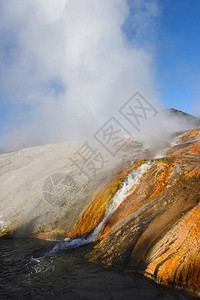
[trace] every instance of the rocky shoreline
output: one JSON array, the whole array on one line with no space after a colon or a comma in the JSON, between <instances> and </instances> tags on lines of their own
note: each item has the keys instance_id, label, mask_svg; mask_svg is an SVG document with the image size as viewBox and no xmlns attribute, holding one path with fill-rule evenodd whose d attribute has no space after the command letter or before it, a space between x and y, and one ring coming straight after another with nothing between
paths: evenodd
<instances>
[{"instance_id":1,"label":"rocky shoreline","mask_svg":"<svg viewBox=\"0 0 200 300\"><path fill-rule=\"evenodd\" d=\"M143 148L141 144L135 143L133 147L124 148L113 161L109 163L103 171L96 176L94 181L89 182L70 165L69 158L79 145L59 144L27 149L14 153L0 155L1 173L1 211L6 222L1 221L1 236L30 237L45 239L58 239L62 240L67 237L72 240L85 238L83 245L87 242L87 238L100 226L98 234L94 240L88 238L89 242L94 241L94 246L90 252L85 255L86 260L120 271L141 273L147 277L152 279L157 283L182 289L200 297L200 202L200 128L180 135L179 141L167 150L164 155L158 155ZM48 176L53 180L52 174L67 174L72 174L76 181L76 190L64 190L64 199L62 186L58 186L58 193L53 194L55 199L62 198L63 204L45 201L42 186ZM111 212L111 208L116 200L120 201ZM66 177L61 177L61 183L65 183ZM134 160L130 158L134 155Z\"/></svg>"},{"instance_id":2,"label":"rocky shoreline","mask_svg":"<svg viewBox=\"0 0 200 300\"><path fill-rule=\"evenodd\" d=\"M129 272L134 271L140 272L156 281L157 283L184 289L196 295L200 296L200 254L199 250L200 242L200 184L200 129L196 129L182 136L177 144L169 149L164 157L152 160L153 164L146 174L144 174L140 183L137 187L121 204L109 219L104 225L97 240L97 244L91 252L86 255L86 258L93 262ZM112 196L112 188L123 181L124 171L102 191L82 216L78 223L69 234L70 237L75 237L87 234L97 226L96 220L101 220L105 214L105 204ZM139 161L131 167L135 168L144 163L144 161Z\"/></svg>"}]
</instances>

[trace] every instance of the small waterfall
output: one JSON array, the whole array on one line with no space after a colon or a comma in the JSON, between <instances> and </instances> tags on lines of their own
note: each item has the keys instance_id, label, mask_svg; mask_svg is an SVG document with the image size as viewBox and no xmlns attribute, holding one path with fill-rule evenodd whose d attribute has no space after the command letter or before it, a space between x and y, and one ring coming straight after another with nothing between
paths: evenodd
<instances>
[{"instance_id":1,"label":"small waterfall","mask_svg":"<svg viewBox=\"0 0 200 300\"><path fill-rule=\"evenodd\" d=\"M119 206L127 197L127 196L131 194L140 182L141 179L144 173L146 173L148 169L152 166L153 162L148 162L141 165L141 166L136 169L132 170L128 175L126 180L123 184L121 188L115 193L112 204L109 207L107 213L105 217L102 221L95 229L91 234L75 239L66 238L64 241L59 243L54 246L52 250L44 255L44 256L48 256L56 253L57 251L67 249L74 248L87 244L91 243L98 238L100 232L103 226L116 210Z\"/></svg>"},{"instance_id":2,"label":"small waterfall","mask_svg":"<svg viewBox=\"0 0 200 300\"><path fill-rule=\"evenodd\" d=\"M169 149L177 145L179 141L179 139L187 133L188 132L185 132L175 137L172 141L169 147L163 149L158 152L154 157L154 159L158 159L164 157Z\"/></svg>"},{"instance_id":3,"label":"small waterfall","mask_svg":"<svg viewBox=\"0 0 200 300\"><path fill-rule=\"evenodd\" d=\"M91 234L83 236L83 237L75 239L67 238L64 241L60 242L53 247L53 249L40 258L32 258L33 260L38 261L42 258L48 256L52 255L61 250L74 248L94 242L98 237L102 228L119 206L134 190L140 182L142 177L155 162L151 161L147 161L149 162L143 164L138 168L131 171L128 175L126 180L118 191L114 195L112 204L108 208L106 215L102 221L95 229ZM186 132L184 133L176 137L171 143L169 147L161 150L154 156L154 159L161 158L166 154L167 150L178 144L179 138L183 136Z\"/></svg>"}]
</instances>

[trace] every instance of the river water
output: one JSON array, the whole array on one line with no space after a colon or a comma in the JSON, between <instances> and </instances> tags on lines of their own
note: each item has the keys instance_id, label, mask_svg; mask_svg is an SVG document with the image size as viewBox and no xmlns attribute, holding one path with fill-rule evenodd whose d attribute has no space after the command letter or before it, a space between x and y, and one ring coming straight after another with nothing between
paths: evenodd
<instances>
[{"instance_id":1,"label":"river water","mask_svg":"<svg viewBox=\"0 0 200 300\"><path fill-rule=\"evenodd\" d=\"M72 300L84 299L105 300L151 300L198 299L178 290L157 285L153 281L146 279L143 275L134 273L120 273L113 270L104 268L91 263L84 259L84 254L92 250L93 245L92 243L97 237L103 225L113 213L124 199L130 194L140 181L141 176L145 173L152 164L148 162L137 169L128 175L127 180L116 194L105 218L92 234L84 238L73 240L65 239L67 240L59 243L57 242L33 239L0 239L0 300L6 299L49 300L53 299Z\"/></svg>"},{"instance_id":2,"label":"river water","mask_svg":"<svg viewBox=\"0 0 200 300\"><path fill-rule=\"evenodd\" d=\"M44 241L33 239L0 239L0 299L20 299L49 300L57 299L76 300L80 299L109 300L139 299L137 300L168 299L196 299L180 291L156 285L153 281L145 278L141 274L127 273L118 273L88 262L83 257L85 253L91 250L92 244L86 245L78 248L61 250L50 256L47 256L37 262L32 259L32 257L39 257L50 250L55 246L56 242Z\"/></svg>"}]
</instances>

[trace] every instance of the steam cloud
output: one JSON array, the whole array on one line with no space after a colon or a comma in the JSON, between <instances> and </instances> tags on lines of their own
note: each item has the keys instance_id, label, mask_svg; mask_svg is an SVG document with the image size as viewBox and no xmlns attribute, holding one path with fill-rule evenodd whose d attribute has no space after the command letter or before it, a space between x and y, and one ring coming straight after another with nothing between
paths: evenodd
<instances>
[{"instance_id":1,"label":"steam cloud","mask_svg":"<svg viewBox=\"0 0 200 300\"><path fill-rule=\"evenodd\" d=\"M153 38L155 27L155 20L159 13L157 1L136 0L128 2L124 0L111 0L107 1L97 0L7 0L0 3L0 36L2 43L0 47L0 88L6 101L12 108L6 123L6 133L4 137L4 147L13 148L41 143L53 142L79 138L94 132L94 128L99 126L135 92L139 91L156 104L157 96L155 90L153 60ZM128 22L132 32L132 39L128 39L125 28Z\"/></svg>"},{"instance_id":2,"label":"steam cloud","mask_svg":"<svg viewBox=\"0 0 200 300\"><path fill-rule=\"evenodd\" d=\"M111 0L107 1L99 0L8 0L0 2L0 86L1 96L10 108L4 127L4 149L16 149L20 147L82 138L91 135L136 91L140 92L159 110L160 103L156 90L154 71L154 62L155 52L154 37L156 30L156 21L159 14L159 8L156 0L149 1L145 0ZM160 116L143 126L142 134L139 138L151 144L165 139L166 126L169 127L169 122ZM174 129L180 130L180 122L171 120L170 125Z\"/></svg>"}]
</instances>

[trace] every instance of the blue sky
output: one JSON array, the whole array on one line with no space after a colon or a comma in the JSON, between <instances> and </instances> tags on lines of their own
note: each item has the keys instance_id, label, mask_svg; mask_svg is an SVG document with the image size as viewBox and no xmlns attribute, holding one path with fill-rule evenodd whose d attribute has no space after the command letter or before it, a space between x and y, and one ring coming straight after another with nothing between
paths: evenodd
<instances>
[{"instance_id":1,"label":"blue sky","mask_svg":"<svg viewBox=\"0 0 200 300\"><path fill-rule=\"evenodd\" d=\"M200 0L158 0L159 13L155 20L154 31L152 32L147 31L143 38L144 39L152 39L155 45L155 49L154 57L155 61L156 77L158 85L157 89L160 93L161 99L166 107L173 107L184 111L191 114L195 114L194 108L200 98L200 29ZM134 39L135 32L131 29L131 15L129 20L124 26L128 39ZM131 5L133 1L130 0L129 3L133 11L135 9ZM153 36L149 38L148 34Z\"/></svg>"},{"instance_id":2,"label":"blue sky","mask_svg":"<svg viewBox=\"0 0 200 300\"><path fill-rule=\"evenodd\" d=\"M159 27L157 39L158 46L157 49L157 78L160 86L159 88L161 95L161 97L167 107L173 107L189 113L194 113L194 107L200 99L200 83L200 19L200 1L196 0L164 0L161 7L162 9L161 17L159 21Z\"/></svg>"},{"instance_id":3,"label":"blue sky","mask_svg":"<svg viewBox=\"0 0 200 300\"><path fill-rule=\"evenodd\" d=\"M200 38L199 34L200 28L200 0L140 0L144 3L155 3L159 12L151 14L149 23L153 27L141 33L139 39L144 48L149 50L153 58L153 73L155 77L156 90L165 107L173 107L191 114L199 115L200 91ZM17 45L19 37L24 36L23 28L26 23L26 19L22 23L20 12L16 4L15 11L17 18L13 19L12 11L13 7L8 5L7 9L8 15L8 20L4 21L4 25L0 27L0 42L3 46L0 47L0 73L2 72L1 63L5 66L11 67L11 78L15 65L15 59L18 67L16 77L13 82L9 81L9 71L6 77L5 85L11 85L11 92L2 88L2 83L0 83L0 148L3 134L13 128L23 126L31 122L32 119L37 120L37 113L32 115L32 111L41 113L45 108L38 109L37 105L37 101L29 103L27 99L23 99L20 93L20 89L24 90L22 94L29 90L29 82L31 82L30 88L37 86L37 92L43 97L45 93L51 98L52 103L54 103L60 95L61 102L69 85L62 82L59 77L64 73L57 70L48 77L45 72L48 73L48 64L51 63L51 57L47 58L47 62L41 60L40 53L38 52L40 39L35 41L35 45L33 40L33 47L37 47L38 42L38 49L33 49L33 58L29 65L28 57L32 56L32 49L27 48L27 37L24 38L25 47L29 52L27 57L21 58L21 64L17 61L21 48ZM129 41L134 40L136 33L133 28L131 22L134 11L133 0L128 0L130 11L129 17L123 28ZM35 31L34 25L28 29L34 37L40 25L45 35L46 33L44 24L39 21ZM49 11L48 18L54 19L57 12L54 6L57 1L49 0L51 3L53 14ZM34 1L29 0L30 6L25 15L30 14L30 19L34 10L29 8L33 6ZM47 34L47 38L43 45L45 47L52 44L48 44L52 36ZM42 18L46 16L43 9L42 4L37 4L41 6L37 12L44 14ZM49 69L50 74L54 66L53 62ZM57 48L50 54L57 55ZM27 73L29 77L28 82L24 81ZM20 101L13 101L17 94ZM50 114L55 111L53 104L51 109ZM41 64L37 70L37 59ZM83 68L77 71L84 74ZM47 70L43 73L43 64ZM51 120L47 118L46 122L50 124ZM37 78L41 78L41 82L37 82ZM18 36L17 29L21 30ZM41 54L44 48L41 45ZM0 26L1 24L1 11L0 13ZM142 20L140 20L140 26L142 26ZM59 35L56 32L55 39ZM75 22L79 12L75 17ZM57 60L59 63L59 53ZM0 74L2 79L4 74ZM58 116L57 123L60 121ZM34 15L39 17L38 13ZM71 35L73 38L73 29ZM20 75L23 80L20 81ZM23 74L23 67L25 70Z\"/></svg>"}]
</instances>

